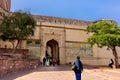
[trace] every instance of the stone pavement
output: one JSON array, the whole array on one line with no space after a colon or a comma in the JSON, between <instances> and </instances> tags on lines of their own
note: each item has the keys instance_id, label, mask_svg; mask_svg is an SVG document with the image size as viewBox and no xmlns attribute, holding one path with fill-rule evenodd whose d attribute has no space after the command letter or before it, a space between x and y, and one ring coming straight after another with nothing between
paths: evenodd
<instances>
[{"instance_id":1,"label":"stone pavement","mask_svg":"<svg viewBox=\"0 0 120 80\"><path fill-rule=\"evenodd\" d=\"M2 78L0 80L75 80L74 72L71 70L71 66L69 65L61 65L59 66L54 66L56 67L51 66L47 67L48 66L40 66L39 68L32 70L20 71L22 72L12 74ZM120 80L120 69L114 69L114 70L107 68L99 68L85 67L85 68L82 74L82 80Z\"/></svg>"}]
</instances>

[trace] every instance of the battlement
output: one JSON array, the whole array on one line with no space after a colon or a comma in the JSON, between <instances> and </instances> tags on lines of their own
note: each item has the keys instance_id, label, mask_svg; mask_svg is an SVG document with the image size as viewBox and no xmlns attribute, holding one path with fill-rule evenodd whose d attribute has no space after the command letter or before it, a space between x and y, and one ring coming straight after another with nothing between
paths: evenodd
<instances>
[{"instance_id":1,"label":"battlement","mask_svg":"<svg viewBox=\"0 0 120 80\"><path fill-rule=\"evenodd\" d=\"M78 20L72 19L62 18L49 16L45 16L37 15L33 15L33 16L37 22L46 22L59 24L63 24L76 25L88 25L92 23L93 22L87 21Z\"/></svg>"}]
</instances>

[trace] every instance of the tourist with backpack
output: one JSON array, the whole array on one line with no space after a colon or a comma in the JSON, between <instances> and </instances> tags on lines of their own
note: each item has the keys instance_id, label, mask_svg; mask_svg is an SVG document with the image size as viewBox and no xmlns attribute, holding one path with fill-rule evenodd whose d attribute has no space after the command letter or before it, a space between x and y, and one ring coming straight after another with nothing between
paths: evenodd
<instances>
[{"instance_id":1,"label":"tourist with backpack","mask_svg":"<svg viewBox=\"0 0 120 80\"><path fill-rule=\"evenodd\" d=\"M76 80L81 80L81 74L83 70L83 66L81 60L80 62L80 58L81 57L77 56L77 59L74 61L72 69L75 73Z\"/></svg>"}]
</instances>

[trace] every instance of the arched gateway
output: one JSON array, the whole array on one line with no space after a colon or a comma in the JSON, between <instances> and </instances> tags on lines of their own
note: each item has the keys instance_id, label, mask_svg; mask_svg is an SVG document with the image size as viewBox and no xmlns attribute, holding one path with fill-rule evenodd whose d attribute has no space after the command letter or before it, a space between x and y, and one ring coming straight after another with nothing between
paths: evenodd
<instances>
[{"instance_id":1,"label":"arched gateway","mask_svg":"<svg viewBox=\"0 0 120 80\"><path fill-rule=\"evenodd\" d=\"M58 45L59 45L57 41L53 39L51 40L49 40L46 44L46 50L48 53L46 54L50 57L54 57L58 62L59 60L59 49Z\"/></svg>"}]
</instances>

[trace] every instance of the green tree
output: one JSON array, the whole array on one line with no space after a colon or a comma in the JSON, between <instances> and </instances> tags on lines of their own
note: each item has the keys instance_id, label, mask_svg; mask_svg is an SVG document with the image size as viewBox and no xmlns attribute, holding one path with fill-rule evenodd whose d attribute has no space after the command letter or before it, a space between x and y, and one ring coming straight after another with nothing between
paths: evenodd
<instances>
[{"instance_id":1,"label":"green tree","mask_svg":"<svg viewBox=\"0 0 120 80\"><path fill-rule=\"evenodd\" d=\"M36 22L33 17L29 14L25 12L21 11L16 11L18 12L15 12L7 16L4 15L3 18L2 23L0 25L0 35L1 39L5 41L6 40L8 40L12 43L14 50L13 52L15 52L15 51L20 43L21 43L21 41L26 39L30 36L34 34L34 30L36 23Z\"/></svg>"},{"instance_id":2,"label":"green tree","mask_svg":"<svg viewBox=\"0 0 120 80\"><path fill-rule=\"evenodd\" d=\"M116 23L115 22L111 22L106 20L101 20L103 21L99 21L90 25L87 27L87 31L93 33L93 35L88 38L88 42L93 46L95 44L99 45L97 46L101 48L103 47L106 46L109 48L107 49L111 49L113 53L115 62L115 66L118 67L119 66L118 61L118 56L116 51L116 47L119 47L120 45L120 29Z\"/></svg>"}]
</instances>

